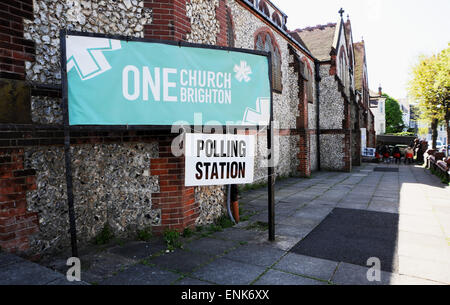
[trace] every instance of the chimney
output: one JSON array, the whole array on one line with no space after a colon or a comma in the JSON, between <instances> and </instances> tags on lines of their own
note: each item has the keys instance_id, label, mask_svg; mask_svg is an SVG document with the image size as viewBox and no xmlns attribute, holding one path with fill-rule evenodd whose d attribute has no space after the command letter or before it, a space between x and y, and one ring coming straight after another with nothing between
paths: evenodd
<instances>
[{"instance_id":1,"label":"chimney","mask_svg":"<svg viewBox=\"0 0 450 305\"><path fill-rule=\"evenodd\" d=\"M378 90L379 97L380 96L382 96L382 89L381 85L379 85Z\"/></svg>"}]
</instances>

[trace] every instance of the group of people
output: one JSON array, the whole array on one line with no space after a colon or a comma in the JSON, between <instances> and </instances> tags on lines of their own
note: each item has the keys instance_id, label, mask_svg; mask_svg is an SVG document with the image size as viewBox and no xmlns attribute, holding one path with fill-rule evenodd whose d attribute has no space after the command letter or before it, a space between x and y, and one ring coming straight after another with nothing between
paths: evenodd
<instances>
[{"instance_id":1,"label":"group of people","mask_svg":"<svg viewBox=\"0 0 450 305\"><path fill-rule=\"evenodd\" d=\"M414 157L418 164L424 163L424 154L427 150L428 146L428 142L417 138L403 151L404 163L410 164L414 162ZM396 164L401 162L402 158L402 153L399 146L395 146L391 149L388 145L379 145L376 150L376 159L381 160L389 163L393 160Z\"/></svg>"}]
</instances>

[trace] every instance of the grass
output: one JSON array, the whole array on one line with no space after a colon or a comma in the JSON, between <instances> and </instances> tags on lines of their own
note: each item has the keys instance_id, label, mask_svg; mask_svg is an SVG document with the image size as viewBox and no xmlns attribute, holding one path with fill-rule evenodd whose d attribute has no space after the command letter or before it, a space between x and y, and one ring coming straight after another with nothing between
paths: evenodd
<instances>
[{"instance_id":1,"label":"grass","mask_svg":"<svg viewBox=\"0 0 450 305\"><path fill-rule=\"evenodd\" d=\"M137 231L137 239L141 241L149 241L152 237L153 236L151 227L148 227Z\"/></svg>"},{"instance_id":2,"label":"grass","mask_svg":"<svg viewBox=\"0 0 450 305\"><path fill-rule=\"evenodd\" d=\"M182 246L182 244L180 240L180 234L178 231L174 230L166 230L165 232L164 230L163 236L167 246L167 248L170 252L171 251L175 250L177 248L181 248Z\"/></svg>"},{"instance_id":3,"label":"grass","mask_svg":"<svg viewBox=\"0 0 450 305\"><path fill-rule=\"evenodd\" d=\"M112 240L114 239L114 234L109 224L107 223L106 223L102 230L99 233L94 239L94 244L99 245L104 245L108 243Z\"/></svg>"},{"instance_id":4,"label":"grass","mask_svg":"<svg viewBox=\"0 0 450 305\"><path fill-rule=\"evenodd\" d=\"M260 231L264 231L268 230L268 223L259 221L258 221L251 224L244 228L248 230L255 229Z\"/></svg>"},{"instance_id":5,"label":"grass","mask_svg":"<svg viewBox=\"0 0 450 305\"><path fill-rule=\"evenodd\" d=\"M183 231L182 236L186 238L190 238L189 237L193 236L194 232L189 228L185 228Z\"/></svg>"}]
</instances>

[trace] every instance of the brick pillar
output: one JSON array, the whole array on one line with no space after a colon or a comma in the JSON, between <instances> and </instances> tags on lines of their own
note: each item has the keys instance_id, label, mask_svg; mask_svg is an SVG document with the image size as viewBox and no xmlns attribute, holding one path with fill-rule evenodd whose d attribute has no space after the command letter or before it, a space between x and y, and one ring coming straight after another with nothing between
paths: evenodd
<instances>
[{"instance_id":1,"label":"brick pillar","mask_svg":"<svg viewBox=\"0 0 450 305\"><path fill-rule=\"evenodd\" d=\"M190 21L186 14L186 0L144 0L144 6L152 9L153 18L151 24L144 27L144 37L155 39L181 41L186 40L186 36L191 30Z\"/></svg>"},{"instance_id":2,"label":"brick pillar","mask_svg":"<svg viewBox=\"0 0 450 305\"><path fill-rule=\"evenodd\" d=\"M352 141L351 120L351 106L349 101L345 99L343 100L344 106L344 114L343 127L345 135L344 142L343 153L344 151L344 171L351 171L352 167L352 156L351 152L352 148L351 145Z\"/></svg>"},{"instance_id":3,"label":"brick pillar","mask_svg":"<svg viewBox=\"0 0 450 305\"><path fill-rule=\"evenodd\" d=\"M184 171L185 163L184 156L180 157L173 156L171 152L171 144L173 136L159 137L159 157L151 159L150 164L150 175L159 176L160 193L153 194L152 203L155 209L161 209L161 225L153 228L155 233L161 233L167 229L173 229L180 231L187 227L193 227L199 214L198 207L195 202L195 192L193 187L184 187ZM144 6L152 9L153 19L151 24L144 27L144 37L146 38L179 41L186 41L186 36L191 30L190 20L186 15L186 4L187 0L144 0Z\"/></svg>"},{"instance_id":4,"label":"brick pillar","mask_svg":"<svg viewBox=\"0 0 450 305\"><path fill-rule=\"evenodd\" d=\"M33 0L11 0L9 1L2 1L0 4L0 78L16 79L21 80L25 80L25 61L34 61L35 45L33 41L27 40L24 39L24 29L23 20L24 18L33 20Z\"/></svg>"},{"instance_id":5,"label":"brick pillar","mask_svg":"<svg viewBox=\"0 0 450 305\"><path fill-rule=\"evenodd\" d=\"M218 21L220 26L220 30L218 34L217 35L217 42L216 44L220 46L234 46L228 44L228 36L229 34L234 35L234 27L233 20L228 20L228 14L231 18L231 10L227 7L226 2L225 0L220 0L219 5L216 9L215 14L216 12L216 18ZM230 25L233 29L232 33L228 33L228 28ZM232 37L232 38L234 42L234 37ZM231 22L231 24L228 23Z\"/></svg>"},{"instance_id":6,"label":"brick pillar","mask_svg":"<svg viewBox=\"0 0 450 305\"><path fill-rule=\"evenodd\" d=\"M150 175L159 176L160 193L153 194L152 203L155 209L161 209L161 225L154 228L155 233L161 233L167 229L173 229L180 231L188 227L193 229L195 221L199 214L198 206L195 201L195 194L194 187L185 187L184 184L185 163L184 156L180 157L173 156L171 149L171 144L173 137L162 137L158 140L159 146L159 157L150 159Z\"/></svg>"},{"instance_id":7,"label":"brick pillar","mask_svg":"<svg viewBox=\"0 0 450 305\"><path fill-rule=\"evenodd\" d=\"M299 152L298 156L299 162L299 166L298 170L301 176L305 177L309 177L311 175L310 160L310 141L308 123L308 103L306 94L305 85L303 79L299 76L301 80L299 83L299 102L298 107L299 111L299 115L297 118L297 128L299 135Z\"/></svg>"},{"instance_id":8,"label":"brick pillar","mask_svg":"<svg viewBox=\"0 0 450 305\"><path fill-rule=\"evenodd\" d=\"M0 246L4 251L13 252L24 252L30 248L29 237L39 231L39 226L37 213L27 211L26 192L32 190L36 189L35 178L35 171L30 169L26 170L23 165L24 157L23 149L19 148L18 149L2 148L0 151Z\"/></svg>"}]
</instances>

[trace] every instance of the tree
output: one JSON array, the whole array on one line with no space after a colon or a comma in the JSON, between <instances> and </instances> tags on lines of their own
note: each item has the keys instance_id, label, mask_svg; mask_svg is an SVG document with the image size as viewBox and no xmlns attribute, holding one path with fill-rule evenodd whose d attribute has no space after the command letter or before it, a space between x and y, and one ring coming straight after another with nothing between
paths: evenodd
<instances>
[{"instance_id":1,"label":"tree","mask_svg":"<svg viewBox=\"0 0 450 305\"><path fill-rule=\"evenodd\" d=\"M385 103L386 133L395 133L403 131L404 126L403 119L403 114L400 108L400 104L393 98L386 94L382 96L386 98Z\"/></svg>"},{"instance_id":2,"label":"tree","mask_svg":"<svg viewBox=\"0 0 450 305\"><path fill-rule=\"evenodd\" d=\"M425 56L420 56L418 62L412 69L412 78L409 84L409 91L411 95L419 101L419 114L421 119L431 124L432 132L433 148L436 148L437 128L440 122L445 122L447 133L447 146L450 139L450 129L449 125L450 117L450 42L449 46L438 54L427 57Z\"/></svg>"}]
</instances>

